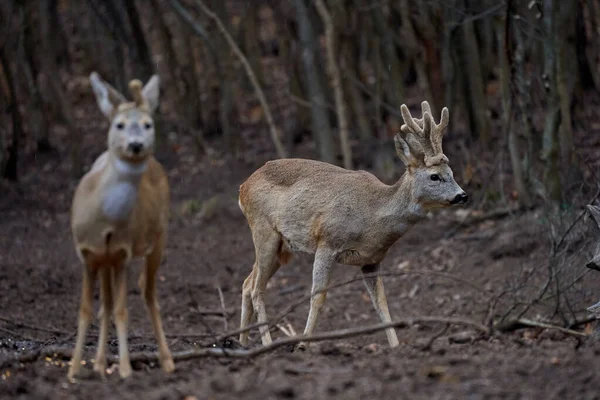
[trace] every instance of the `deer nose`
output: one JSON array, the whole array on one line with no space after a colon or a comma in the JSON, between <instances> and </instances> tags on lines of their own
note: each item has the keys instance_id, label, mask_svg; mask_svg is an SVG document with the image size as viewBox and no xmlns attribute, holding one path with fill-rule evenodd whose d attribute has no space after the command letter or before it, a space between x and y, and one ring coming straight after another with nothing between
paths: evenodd
<instances>
[{"instance_id":1,"label":"deer nose","mask_svg":"<svg viewBox=\"0 0 600 400\"><path fill-rule=\"evenodd\" d=\"M143 147L143 144L139 142L133 142L128 144L128 150L137 155L138 154L142 151Z\"/></svg>"},{"instance_id":2,"label":"deer nose","mask_svg":"<svg viewBox=\"0 0 600 400\"><path fill-rule=\"evenodd\" d=\"M597 263L594 260L590 260L586 265L587 268L596 270L600 270L600 269Z\"/></svg>"},{"instance_id":3,"label":"deer nose","mask_svg":"<svg viewBox=\"0 0 600 400\"><path fill-rule=\"evenodd\" d=\"M468 199L469 199L468 195L464 192L463 192L459 194L451 201L451 204L463 204L467 203Z\"/></svg>"}]
</instances>

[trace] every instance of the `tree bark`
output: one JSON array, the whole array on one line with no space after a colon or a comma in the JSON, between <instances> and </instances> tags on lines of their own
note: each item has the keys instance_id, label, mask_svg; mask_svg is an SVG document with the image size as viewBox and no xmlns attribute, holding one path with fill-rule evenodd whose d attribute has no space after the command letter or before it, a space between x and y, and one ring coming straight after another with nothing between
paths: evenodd
<instances>
[{"instance_id":1,"label":"tree bark","mask_svg":"<svg viewBox=\"0 0 600 400\"><path fill-rule=\"evenodd\" d=\"M551 199L555 201L560 201L562 192L559 165L559 138L558 133L561 120L560 109L560 99L557 92L556 69L555 39L554 30L556 27L556 14L557 9L554 5L555 0L544 0L544 10L543 21L545 34L544 47L545 86L548 100L546 108L547 110L544 129L543 158L545 161L544 180L547 191Z\"/></svg>"},{"instance_id":2,"label":"tree bark","mask_svg":"<svg viewBox=\"0 0 600 400\"><path fill-rule=\"evenodd\" d=\"M332 18L323 0L315 0L316 7L324 23L327 46L327 65L332 87L335 95L336 110L338 118L338 125L340 132L340 138L344 168L349 169L353 169L352 156L352 151L349 139L349 126L347 112L347 105L344 96L341 75L338 60L336 40L336 34Z\"/></svg>"},{"instance_id":3,"label":"tree bark","mask_svg":"<svg viewBox=\"0 0 600 400\"><path fill-rule=\"evenodd\" d=\"M475 34L474 22L470 21L464 21L462 25L462 49L463 73L467 103L467 110L469 117L471 131L475 139L480 139L487 146L489 145L490 129L488 118L488 110L485 91L485 86L483 73L481 65L481 56Z\"/></svg>"},{"instance_id":4,"label":"tree bark","mask_svg":"<svg viewBox=\"0 0 600 400\"><path fill-rule=\"evenodd\" d=\"M136 5L135 0L124 0L125 7L133 39L133 46L132 51L134 62L136 69L136 78L141 80L142 82L146 82L152 75L155 69L152 60L151 55L142 26Z\"/></svg>"},{"instance_id":5,"label":"tree bark","mask_svg":"<svg viewBox=\"0 0 600 400\"><path fill-rule=\"evenodd\" d=\"M531 202L529 193L522 168L522 159L521 152L515 127L512 126L513 117L514 101L513 93L510 87L511 82L513 81L512 76L511 66L508 61L508 53L512 50L509 44L510 26L510 22L513 17L514 9L514 0L508 0L504 21L496 19L496 32L498 44L498 54L500 66L500 73L501 93L503 109L503 123L505 136L507 136L508 147L512 168L514 184L518 194L519 204L525 207L529 207Z\"/></svg>"},{"instance_id":6,"label":"tree bark","mask_svg":"<svg viewBox=\"0 0 600 400\"><path fill-rule=\"evenodd\" d=\"M302 60L307 81L308 94L312 105L311 109L312 133L318 148L319 158L324 162L334 163L335 159L333 141L329 119L325 107L326 101L326 97L320 82L317 68L315 61L317 48L315 35L311 25L305 0L294 0L296 11L298 24L300 44L302 48Z\"/></svg>"},{"instance_id":7,"label":"tree bark","mask_svg":"<svg viewBox=\"0 0 600 400\"><path fill-rule=\"evenodd\" d=\"M54 34L50 29L49 19L48 15L50 11L52 0L42 0L40 3L40 28L42 40L42 52L46 61L45 70L48 76L48 91L56 105L60 117L66 126L68 132L71 162L71 171L74 177L79 177L82 171L81 152L81 139L80 134L76 128L72 114L72 106L68 100L61 81L60 70L56 61L56 51L53 40Z\"/></svg>"},{"instance_id":8,"label":"tree bark","mask_svg":"<svg viewBox=\"0 0 600 400\"><path fill-rule=\"evenodd\" d=\"M18 102L16 96L16 89L8 55L5 49L0 49L0 61L7 85L10 98L8 101L9 111L12 121L12 139L7 147L7 157L5 162L0 166L2 170L2 177L14 182L18 182L18 154L19 138L24 136L22 118L18 106ZM1 147L0 151L4 151Z\"/></svg>"},{"instance_id":9,"label":"tree bark","mask_svg":"<svg viewBox=\"0 0 600 400\"><path fill-rule=\"evenodd\" d=\"M235 42L230 34L217 14L210 10L202 0L196 0L196 3L206 15L216 23L219 30L226 39L228 45L236 55L242 64L255 90L257 96L265 114L266 119L269 126L272 141L280 158L286 158L287 156L280 139L278 130L274 122L271 111L261 86L257 79L255 74L250 65L247 59L239 47Z\"/></svg>"},{"instance_id":10,"label":"tree bark","mask_svg":"<svg viewBox=\"0 0 600 400\"><path fill-rule=\"evenodd\" d=\"M49 122L45 110L45 103L40 92L38 84L38 78L40 70L40 60L36 56L36 52L35 43L37 38L35 34L37 31L33 29L37 25L37 21L35 21L33 12L30 11L26 13L26 22L23 31L24 38L23 43L23 47L22 70L25 75L30 96L29 111L31 118L29 118L29 126L32 134L35 138L36 144L36 150L43 153L51 151L53 148L50 142L49 133ZM29 7L32 2L30 1L26 3Z\"/></svg>"}]
</instances>

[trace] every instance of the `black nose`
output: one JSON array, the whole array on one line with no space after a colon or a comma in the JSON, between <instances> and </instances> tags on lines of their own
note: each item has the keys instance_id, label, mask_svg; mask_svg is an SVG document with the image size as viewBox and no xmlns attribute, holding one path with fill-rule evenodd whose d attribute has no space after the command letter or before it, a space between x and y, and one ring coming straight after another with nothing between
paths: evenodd
<instances>
[{"instance_id":1,"label":"black nose","mask_svg":"<svg viewBox=\"0 0 600 400\"><path fill-rule=\"evenodd\" d=\"M138 142L133 142L128 145L129 152L130 151L134 154L138 154L141 152L143 148L143 144Z\"/></svg>"},{"instance_id":2,"label":"black nose","mask_svg":"<svg viewBox=\"0 0 600 400\"><path fill-rule=\"evenodd\" d=\"M600 270L599 266L592 260L593 261L589 261L586 265L587 268L595 270Z\"/></svg>"},{"instance_id":3,"label":"black nose","mask_svg":"<svg viewBox=\"0 0 600 400\"><path fill-rule=\"evenodd\" d=\"M468 199L469 199L468 195L464 192L463 192L459 194L451 201L451 204L463 204L467 203Z\"/></svg>"}]
</instances>

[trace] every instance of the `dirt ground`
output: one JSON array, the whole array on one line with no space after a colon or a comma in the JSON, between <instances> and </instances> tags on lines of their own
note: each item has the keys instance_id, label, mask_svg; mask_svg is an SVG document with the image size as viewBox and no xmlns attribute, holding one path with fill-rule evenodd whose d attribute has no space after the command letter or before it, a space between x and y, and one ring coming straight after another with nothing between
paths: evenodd
<instances>
[{"instance_id":1,"label":"dirt ground","mask_svg":"<svg viewBox=\"0 0 600 400\"><path fill-rule=\"evenodd\" d=\"M123 382L114 369L105 381L93 375L71 384L67 379L67 360L51 358L11 365L0 370L0 398L174 399L259 398L296 398L485 399L500 398L517 399L600 398L599 361L600 345L552 330L528 328L483 339L471 334L472 340L450 340L453 333L466 331L465 326L453 326L428 348L424 347L445 325L430 323L397 330L401 346L389 350L384 332L315 344L306 352L293 352L286 347L250 360L200 359L176 363L176 372L167 376L155 365L134 365L133 377ZM172 213L167 253L160 271L158 290L164 324L172 352L210 344L213 336L238 327L242 283L252 267L254 252L249 229L237 205L237 186L270 156L267 152L224 159L212 156L194 157L189 149L164 144L157 156L168 170L172 187ZM0 365L17 354L50 345L73 347L79 300L81 273L69 232L69 207L76 180L70 178L65 153L24 160L20 186L3 185L0 200ZM511 218L487 221L456 230L458 210L442 211L420 223L394 245L384 262L384 272L398 273L384 279L393 319L414 316L454 316L484 322L491 299L524 271L544 264L549 254L541 211L532 211ZM361 281L331 290L317 326L319 332L379 323ZM267 310L272 317L310 292L311 258L300 255L276 274L269 284ZM130 278L130 351L156 349L150 323L135 283L140 265L132 264ZM297 332L302 332L309 308L306 301L284 318ZM83 137L87 166L102 149L102 140L95 140L89 132ZM360 270L338 265L333 276L334 284L359 275ZM97 323L93 325L88 338L86 370L90 370L96 344ZM581 296L581 310L597 301L593 289ZM220 289L228 315L226 319L200 310L221 310ZM257 330L251 332L251 346L261 345ZM115 355L118 347L112 330L109 350ZM281 330L273 329L274 340L285 336ZM215 205L209 212L201 211L203 203Z\"/></svg>"}]
</instances>

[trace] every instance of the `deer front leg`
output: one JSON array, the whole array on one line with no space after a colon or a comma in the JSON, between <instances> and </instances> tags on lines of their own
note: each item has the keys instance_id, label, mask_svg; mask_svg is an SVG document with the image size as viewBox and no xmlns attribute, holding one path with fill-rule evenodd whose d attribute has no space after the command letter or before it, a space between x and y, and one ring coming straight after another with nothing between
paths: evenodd
<instances>
[{"instance_id":1,"label":"deer front leg","mask_svg":"<svg viewBox=\"0 0 600 400\"><path fill-rule=\"evenodd\" d=\"M89 264L85 264L83 267L83 273L81 299L79 312L77 336L75 348L68 374L68 378L72 381L79 371L81 367L81 359L86 336L89 325L93 316L93 293L96 274Z\"/></svg>"},{"instance_id":2,"label":"deer front leg","mask_svg":"<svg viewBox=\"0 0 600 400\"><path fill-rule=\"evenodd\" d=\"M362 267L363 279L375 309L379 315L382 322L387 323L391 322L391 318L384 289L382 277L379 275L374 276L369 274L377 274L380 268L380 264L375 264L371 265L366 265ZM394 328L388 328L386 331L386 335L389 343L392 348L398 346L399 342Z\"/></svg>"},{"instance_id":3,"label":"deer front leg","mask_svg":"<svg viewBox=\"0 0 600 400\"><path fill-rule=\"evenodd\" d=\"M328 286L330 281L331 271L334 260L333 254L328 249L318 249L315 255L315 258L313 266L313 279L311 293L310 309L304 332L304 335L311 335L317 323L318 316L325 302L327 294L326 289ZM307 343L301 342L297 345L296 349L301 350L305 350L307 347Z\"/></svg>"},{"instance_id":4,"label":"deer front leg","mask_svg":"<svg viewBox=\"0 0 600 400\"><path fill-rule=\"evenodd\" d=\"M101 289L101 300L102 302L99 314L100 324L100 328L96 358L94 365L94 370L104 377L106 368L106 350L107 346L109 325L113 307L111 274L110 267L106 266L100 271Z\"/></svg>"},{"instance_id":5,"label":"deer front leg","mask_svg":"<svg viewBox=\"0 0 600 400\"><path fill-rule=\"evenodd\" d=\"M121 262L113 268L114 278L113 287L114 291L113 295L114 299L114 317L117 333L119 352L119 373L122 378L126 378L130 376L132 372L129 356L128 341L127 337L128 323L127 294L127 269L125 263Z\"/></svg>"},{"instance_id":6,"label":"deer front leg","mask_svg":"<svg viewBox=\"0 0 600 400\"><path fill-rule=\"evenodd\" d=\"M140 287L145 300L152 324L158 347L160 363L164 371L169 373L174 371L175 367L172 356L167 344L165 334L162 325L158 302L156 296L156 273L161 262L164 245L164 241L162 238L158 245L146 259L146 265L145 274L142 275L140 281Z\"/></svg>"}]
</instances>

